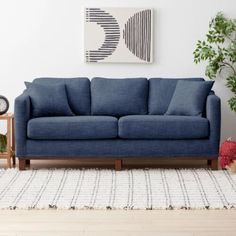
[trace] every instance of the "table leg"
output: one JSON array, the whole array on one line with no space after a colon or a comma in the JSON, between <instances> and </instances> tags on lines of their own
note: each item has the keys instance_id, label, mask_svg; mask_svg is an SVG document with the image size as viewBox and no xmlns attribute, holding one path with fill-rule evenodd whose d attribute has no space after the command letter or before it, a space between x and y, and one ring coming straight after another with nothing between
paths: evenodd
<instances>
[{"instance_id":1,"label":"table leg","mask_svg":"<svg viewBox=\"0 0 236 236\"><path fill-rule=\"evenodd\" d=\"M8 116L7 121L7 164L8 168L11 168L11 154L12 156L11 151L11 120Z\"/></svg>"},{"instance_id":2,"label":"table leg","mask_svg":"<svg viewBox=\"0 0 236 236\"><path fill-rule=\"evenodd\" d=\"M12 117L12 126L11 124L12 130L12 154L13 164L15 167L16 162L15 151L15 134L14 121L14 117Z\"/></svg>"}]
</instances>

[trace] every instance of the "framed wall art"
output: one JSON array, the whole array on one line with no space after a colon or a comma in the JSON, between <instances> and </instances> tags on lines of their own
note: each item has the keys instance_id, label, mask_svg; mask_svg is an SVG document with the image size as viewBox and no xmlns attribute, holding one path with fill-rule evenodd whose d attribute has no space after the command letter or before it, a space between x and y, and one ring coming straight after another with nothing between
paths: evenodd
<instances>
[{"instance_id":1,"label":"framed wall art","mask_svg":"<svg viewBox=\"0 0 236 236\"><path fill-rule=\"evenodd\" d=\"M153 9L127 8L85 8L84 38L85 62L90 63L152 63L153 59L152 51L153 51Z\"/></svg>"}]
</instances>

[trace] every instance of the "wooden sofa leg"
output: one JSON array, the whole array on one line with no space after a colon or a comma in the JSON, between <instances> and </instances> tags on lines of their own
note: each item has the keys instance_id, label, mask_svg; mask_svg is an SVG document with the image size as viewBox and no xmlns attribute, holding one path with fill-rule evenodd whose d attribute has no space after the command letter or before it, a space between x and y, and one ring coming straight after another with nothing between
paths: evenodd
<instances>
[{"instance_id":1,"label":"wooden sofa leg","mask_svg":"<svg viewBox=\"0 0 236 236\"><path fill-rule=\"evenodd\" d=\"M212 170L218 170L218 159L214 159L216 160L211 160L210 166ZM208 159L208 161L209 161L209 160Z\"/></svg>"},{"instance_id":2,"label":"wooden sofa leg","mask_svg":"<svg viewBox=\"0 0 236 236\"><path fill-rule=\"evenodd\" d=\"M208 168L211 168L212 160L207 160L207 164Z\"/></svg>"},{"instance_id":3,"label":"wooden sofa leg","mask_svg":"<svg viewBox=\"0 0 236 236\"><path fill-rule=\"evenodd\" d=\"M20 170L25 170L26 168L26 160L24 159L19 159L19 170L22 171Z\"/></svg>"},{"instance_id":4,"label":"wooden sofa leg","mask_svg":"<svg viewBox=\"0 0 236 236\"><path fill-rule=\"evenodd\" d=\"M116 171L120 171L122 168L122 160L118 159L116 160L115 161L115 169Z\"/></svg>"},{"instance_id":5,"label":"wooden sofa leg","mask_svg":"<svg viewBox=\"0 0 236 236\"><path fill-rule=\"evenodd\" d=\"M30 166L30 159L27 159L26 161L26 165L29 166Z\"/></svg>"}]
</instances>

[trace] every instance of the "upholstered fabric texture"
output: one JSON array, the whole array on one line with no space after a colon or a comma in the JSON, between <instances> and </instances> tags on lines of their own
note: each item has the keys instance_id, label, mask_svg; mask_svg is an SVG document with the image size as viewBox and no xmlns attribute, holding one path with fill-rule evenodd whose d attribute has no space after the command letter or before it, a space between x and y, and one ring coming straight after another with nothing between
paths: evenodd
<instances>
[{"instance_id":1,"label":"upholstered fabric texture","mask_svg":"<svg viewBox=\"0 0 236 236\"><path fill-rule=\"evenodd\" d=\"M77 78L38 78L33 81L35 83L45 85L50 85L65 84L68 100L68 102L72 111L77 115L90 115L90 82L88 78L84 77L79 77Z\"/></svg>"},{"instance_id":2,"label":"upholstered fabric texture","mask_svg":"<svg viewBox=\"0 0 236 236\"><path fill-rule=\"evenodd\" d=\"M27 89L26 91L29 95L32 107L32 111L31 114L33 117L50 116L72 116L74 115L69 106L66 92L64 84L52 85L43 85L32 83L26 83Z\"/></svg>"},{"instance_id":3,"label":"upholstered fabric texture","mask_svg":"<svg viewBox=\"0 0 236 236\"><path fill-rule=\"evenodd\" d=\"M15 99L15 125L16 155L20 158L31 157L29 158L52 157L60 158L69 157L77 158L84 157L191 157L218 158L221 118L220 99L211 92L204 101L204 111L202 116L191 116L163 115L167 110L179 80L166 79L152 79L148 81L144 78L118 80L94 79L91 84L91 95L90 91L90 81L86 79L68 79L61 79L44 78L35 80L34 84L45 87L56 86L64 86L64 91L68 98L68 104L76 115L60 117L56 115L51 116L45 115L36 118L32 117L33 104L28 90ZM47 101L40 103L44 108L51 109L47 107L49 97L51 98L54 91L46 92L46 90L36 95L40 97L47 97ZM58 98L54 107L59 109L63 101ZM90 106L92 106L92 115L85 116L90 113ZM84 83L84 89L77 87ZM202 81L201 77L193 80ZM61 96L62 92L54 92ZM92 98L92 104L90 104L90 94ZM154 115L147 115L149 106L149 113Z\"/></svg>"},{"instance_id":4,"label":"upholstered fabric texture","mask_svg":"<svg viewBox=\"0 0 236 236\"><path fill-rule=\"evenodd\" d=\"M214 147L217 151L219 150L219 146L221 133L221 103L220 98L213 94L209 94L206 101L206 117L209 121L210 126L209 131L209 138L211 141Z\"/></svg>"},{"instance_id":5,"label":"upholstered fabric texture","mask_svg":"<svg viewBox=\"0 0 236 236\"><path fill-rule=\"evenodd\" d=\"M149 110L149 114L154 115L164 115L167 110L175 90L177 82L180 80L184 80L184 81L188 80L193 81L204 81L204 79L202 78L191 78L179 79L159 78L153 78L149 79L149 101L148 106Z\"/></svg>"},{"instance_id":6,"label":"upholstered fabric texture","mask_svg":"<svg viewBox=\"0 0 236 236\"><path fill-rule=\"evenodd\" d=\"M79 158L90 157L102 157L100 158L109 157L136 157L134 158L143 157L152 157L156 158L161 157L189 157L187 158L196 157L207 157L218 158L218 147L209 139L173 140L147 140L114 139L92 140L37 140L27 139L26 143L27 147L26 152L17 154L19 158L28 156L31 158L37 157L38 158L46 156L47 157L52 157L54 156L58 158L71 157Z\"/></svg>"},{"instance_id":7,"label":"upholstered fabric texture","mask_svg":"<svg viewBox=\"0 0 236 236\"><path fill-rule=\"evenodd\" d=\"M185 81L181 80L177 82L176 88L170 103L167 112L164 114L168 115L172 115L193 116L197 116L201 115L204 111L207 96L208 96L214 83L214 81Z\"/></svg>"},{"instance_id":8,"label":"upholstered fabric texture","mask_svg":"<svg viewBox=\"0 0 236 236\"><path fill-rule=\"evenodd\" d=\"M209 134L209 122L206 118L190 116L174 116L152 115L133 115L129 116L125 116L119 119L119 137L127 139L186 139L190 139L207 138Z\"/></svg>"},{"instance_id":9,"label":"upholstered fabric texture","mask_svg":"<svg viewBox=\"0 0 236 236\"><path fill-rule=\"evenodd\" d=\"M31 105L30 98L26 91L25 91L15 99L14 108L14 117L15 137L16 153L22 154L26 153L27 147L26 149L27 131L27 124L31 117Z\"/></svg>"},{"instance_id":10,"label":"upholstered fabric texture","mask_svg":"<svg viewBox=\"0 0 236 236\"><path fill-rule=\"evenodd\" d=\"M92 113L94 115L108 115L120 117L121 116L135 114L147 114L148 85L148 80L145 78L121 79L113 79L97 78L93 78L91 82Z\"/></svg>"},{"instance_id":11,"label":"upholstered fabric texture","mask_svg":"<svg viewBox=\"0 0 236 236\"><path fill-rule=\"evenodd\" d=\"M118 135L118 122L117 118L109 116L76 116L72 117L44 117L32 119L28 122L27 130L27 134L28 138L32 139L61 140L86 139L105 139L116 138Z\"/></svg>"}]
</instances>

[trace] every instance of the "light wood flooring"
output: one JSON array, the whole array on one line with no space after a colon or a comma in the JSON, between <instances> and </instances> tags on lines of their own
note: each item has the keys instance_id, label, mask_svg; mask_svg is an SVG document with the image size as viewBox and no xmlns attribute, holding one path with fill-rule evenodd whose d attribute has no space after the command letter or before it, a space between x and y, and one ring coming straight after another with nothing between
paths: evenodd
<instances>
[{"instance_id":1,"label":"light wood flooring","mask_svg":"<svg viewBox=\"0 0 236 236\"><path fill-rule=\"evenodd\" d=\"M236 236L236 210L193 210L189 211L183 210L166 210L145 211L141 210L129 211L121 211L83 210L79 211L67 210L18 210L14 211L6 210L0 210L0 236L70 236L74 235L93 236L115 236L119 235L126 236L157 236L232 236ZM74 168L85 167L104 167L108 168L113 166L111 162L103 163L96 163L72 161L33 161L31 165L34 168L44 168L53 167L61 168L70 167ZM206 167L205 162L194 162L170 161L155 161L155 166L168 168L177 167ZM136 167L154 165L153 161L145 161L133 163L124 163L129 167ZM5 160L0 160L0 168L5 168Z\"/></svg>"}]
</instances>

